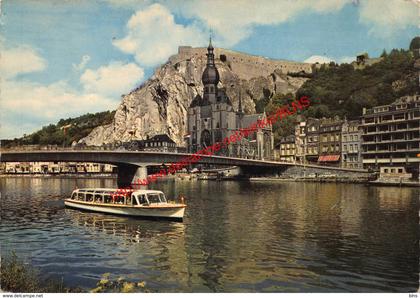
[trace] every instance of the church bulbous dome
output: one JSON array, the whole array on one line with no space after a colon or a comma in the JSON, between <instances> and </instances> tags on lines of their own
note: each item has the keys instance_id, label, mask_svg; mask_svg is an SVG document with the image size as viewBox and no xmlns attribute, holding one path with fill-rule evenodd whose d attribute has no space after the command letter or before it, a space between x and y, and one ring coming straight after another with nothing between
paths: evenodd
<instances>
[{"instance_id":1,"label":"church bulbous dome","mask_svg":"<svg viewBox=\"0 0 420 298\"><path fill-rule=\"evenodd\" d=\"M209 84L213 84L217 85L219 81L219 74L217 68L213 66L211 66L207 65L202 75L202 81L204 85Z\"/></svg>"}]
</instances>

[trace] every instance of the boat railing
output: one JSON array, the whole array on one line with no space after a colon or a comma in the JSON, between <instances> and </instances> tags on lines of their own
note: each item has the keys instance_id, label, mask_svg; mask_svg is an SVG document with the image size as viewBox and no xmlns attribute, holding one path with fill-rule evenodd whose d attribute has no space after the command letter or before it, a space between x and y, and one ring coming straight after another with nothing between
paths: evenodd
<instances>
[{"instance_id":1,"label":"boat railing","mask_svg":"<svg viewBox=\"0 0 420 298\"><path fill-rule=\"evenodd\" d=\"M127 205L132 205L132 198L130 193L125 194L116 192L115 190L75 190L72 195L72 199L75 200L94 203L101 203Z\"/></svg>"}]
</instances>

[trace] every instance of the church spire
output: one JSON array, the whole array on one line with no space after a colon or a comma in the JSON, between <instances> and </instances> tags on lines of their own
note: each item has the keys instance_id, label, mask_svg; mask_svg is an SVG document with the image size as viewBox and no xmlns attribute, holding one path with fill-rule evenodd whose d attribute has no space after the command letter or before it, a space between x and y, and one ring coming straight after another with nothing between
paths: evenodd
<instances>
[{"instance_id":1,"label":"church spire","mask_svg":"<svg viewBox=\"0 0 420 298\"><path fill-rule=\"evenodd\" d=\"M209 40L209 44L207 48L208 52L206 55L207 57L207 66L213 66L215 65L214 54L214 49L212 45L211 36L210 36Z\"/></svg>"}]
</instances>

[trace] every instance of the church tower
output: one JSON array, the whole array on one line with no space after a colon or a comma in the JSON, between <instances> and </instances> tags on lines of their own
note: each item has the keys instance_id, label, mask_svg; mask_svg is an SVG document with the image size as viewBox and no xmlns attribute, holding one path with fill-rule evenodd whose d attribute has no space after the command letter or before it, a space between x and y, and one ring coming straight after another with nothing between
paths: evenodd
<instances>
[{"instance_id":1,"label":"church tower","mask_svg":"<svg viewBox=\"0 0 420 298\"><path fill-rule=\"evenodd\" d=\"M206 67L202 75L202 81L204 86L204 90L203 99L210 102L210 104L216 103L217 97L217 86L219 82L219 74L217 69L215 65L214 50L211 41L211 37L209 43L207 50L208 51L206 55L207 57L207 62Z\"/></svg>"}]
</instances>

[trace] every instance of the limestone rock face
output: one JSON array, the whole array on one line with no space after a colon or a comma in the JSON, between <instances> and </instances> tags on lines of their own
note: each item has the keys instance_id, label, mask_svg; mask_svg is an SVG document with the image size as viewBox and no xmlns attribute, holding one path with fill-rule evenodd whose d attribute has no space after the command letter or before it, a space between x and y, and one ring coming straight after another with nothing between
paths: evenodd
<instances>
[{"instance_id":1,"label":"limestone rock face","mask_svg":"<svg viewBox=\"0 0 420 298\"><path fill-rule=\"evenodd\" d=\"M194 96L203 92L201 77L206 64L205 48L180 47L178 54L170 57L168 61L156 70L152 77L127 95L122 95L122 101L117 110L112 124L97 127L86 137L80 140L88 145L98 146L119 141L127 141L137 139L144 139L160 133L166 133L180 146L184 145L184 136L187 132L187 110ZM276 93L295 93L304 82L305 78L288 76L287 71L296 72L303 71L307 73L311 72L311 64L268 59L216 48L216 63L220 76L219 88L225 88L236 110L240 93L245 113L255 113L255 102L264 97L268 98Z\"/></svg>"}]
</instances>

